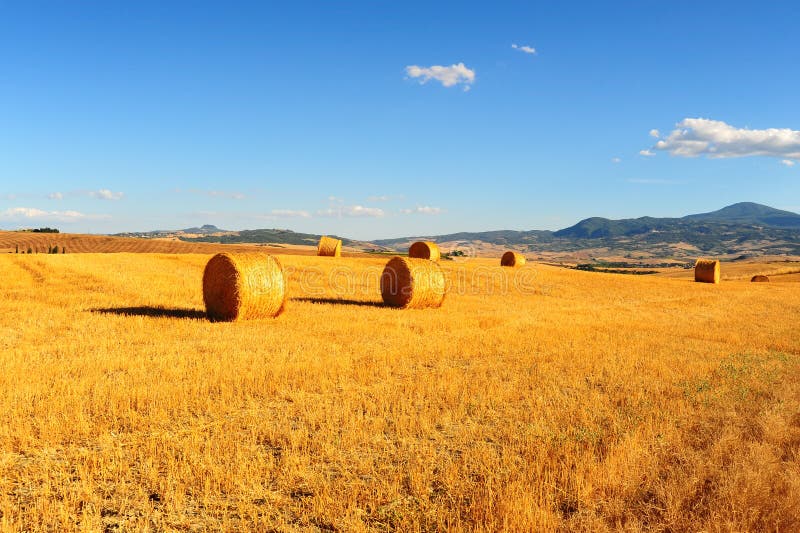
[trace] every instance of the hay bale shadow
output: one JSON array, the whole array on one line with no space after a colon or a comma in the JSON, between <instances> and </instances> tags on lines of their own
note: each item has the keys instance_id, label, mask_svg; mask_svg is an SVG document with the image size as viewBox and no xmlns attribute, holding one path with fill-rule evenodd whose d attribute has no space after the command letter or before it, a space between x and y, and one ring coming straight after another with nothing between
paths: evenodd
<instances>
[{"instance_id":1,"label":"hay bale shadow","mask_svg":"<svg viewBox=\"0 0 800 533\"><path fill-rule=\"evenodd\" d=\"M153 306L135 306L131 307L96 308L89 310L93 313L109 314L123 316L142 316L162 318L205 319L207 316L205 311L193 309L177 308L168 308Z\"/></svg>"},{"instance_id":2,"label":"hay bale shadow","mask_svg":"<svg viewBox=\"0 0 800 533\"><path fill-rule=\"evenodd\" d=\"M348 305L367 307L373 307L382 308L387 307L383 302L369 301L355 300L349 299L327 298L301 297L303 298L294 298L293 301L306 302L317 304Z\"/></svg>"}]
</instances>

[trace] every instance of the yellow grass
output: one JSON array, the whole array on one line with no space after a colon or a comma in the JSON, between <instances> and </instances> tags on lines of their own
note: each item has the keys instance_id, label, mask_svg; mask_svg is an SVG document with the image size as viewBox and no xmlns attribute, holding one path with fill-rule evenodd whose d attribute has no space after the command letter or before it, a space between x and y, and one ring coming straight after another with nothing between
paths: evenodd
<instances>
[{"instance_id":1,"label":"yellow grass","mask_svg":"<svg viewBox=\"0 0 800 533\"><path fill-rule=\"evenodd\" d=\"M449 296L440 310L396 310L380 306L379 278L386 258L328 260L316 257L280 256L290 278L291 307L280 318L234 323L209 323L204 316L200 276L210 255L121 255L1 255L0 265L0 528L7 530L253 530L257 531L472 530L486 531L583 530L798 530L800 523L800 283L724 283L714 286L654 277L588 273L531 264L516 270L500 268L496 259L441 263L450 281Z\"/></svg>"}]
</instances>

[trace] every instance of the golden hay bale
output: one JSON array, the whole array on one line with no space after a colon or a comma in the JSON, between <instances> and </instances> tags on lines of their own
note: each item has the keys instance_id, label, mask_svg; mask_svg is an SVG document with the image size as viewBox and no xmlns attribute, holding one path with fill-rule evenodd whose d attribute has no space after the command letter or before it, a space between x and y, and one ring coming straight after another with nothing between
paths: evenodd
<instances>
[{"instance_id":1,"label":"golden hay bale","mask_svg":"<svg viewBox=\"0 0 800 533\"><path fill-rule=\"evenodd\" d=\"M501 258L501 266L516 267L520 267L526 264L526 258L521 254L516 252L510 251L506 251Z\"/></svg>"},{"instance_id":2,"label":"golden hay bale","mask_svg":"<svg viewBox=\"0 0 800 533\"><path fill-rule=\"evenodd\" d=\"M318 256L325 256L340 257L341 255L342 242L341 240L325 236L321 236L318 246Z\"/></svg>"},{"instance_id":3,"label":"golden hay bale","mask_svg":"<svg viewBox=\"0 0 800 533\"><path fill-rule=\"evenodd\" d=\"M389 260L384 269L380 281L382 297L385 303L391 307L420 309L432 307L437 308L441 306L445 296L445 278L441 267L435 262L417 258L406 258L397 256Z\"/></svg>"},{"instance_id":4,"label":"golden hay bale","mask_svg":"<svg viewBox=\"0 0 800 533\"><path fill-rule=\"evenodd\" d=\"M695 282L714 283L720 283L720 260L698 259L695 265Z\"/></svg>"},{"instance_id":5,"label":"golden hay bale","mask_svg":"<svg viewBox=\"0 0 800 533\"><path fill-rule=\"evenodd\" d=\"M439 248L436 243L428 241L419 241L412 244L409 248L408 256L412 258L416 258L427 259L433 261L438 261L441 256Z\"/></svg>"},{"instance_id":6,"label":"golden hay bale","mask_svg":"<svg viewBox=\"0 0 800 533\"><path fill-rule=\"evenodd\" d=\"M756 275L752 277L750 281L753 282L769 282L770 280L768 276L764 275Z\"/></svg>"},{"instance_id":7,"label":"golden hay bale","mask_svg":"<svg viewBox=\"0 0 800 533\"><path fill-rule=\"evenodd\" d=\"M203 295L208 318L213 321L234 321L277 316L283 311L287 297L287 281L281 264L276 258L262 253L245 253L241 254L219 253L210 259L205 268L203 279Z\"/></svg>"}]
</instances>

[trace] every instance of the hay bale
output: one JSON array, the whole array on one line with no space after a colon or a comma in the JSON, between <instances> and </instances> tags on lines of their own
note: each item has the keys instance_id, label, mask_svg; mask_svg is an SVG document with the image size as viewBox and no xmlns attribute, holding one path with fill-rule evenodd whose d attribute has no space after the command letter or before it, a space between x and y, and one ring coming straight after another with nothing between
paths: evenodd
<instances>
[{"instance_id":1,"label":"hay bale","mask_svg":"<svg viewBox=\"0 0 800 533\"><path fill-rule=\"evenodd\" d=\"M768 276L764 275L756 275L752 277L750 281L753 282L768 282L770 281Z\"/></svg>"},{"instance_id":2,"label":"hay bale","mask_svg":"<svg viewBox=\"0 0 800 533\"><path fill-rule=\"evenodd\" d=\"M341 257L342 240L337 239L326 236L321 236L318 246L318 256L322 256Z\"/></svg>"},{"instance_id":3,"label":"hay bale","mask_svg":"<svg viewBox=\"0 0 800 533\"><path fill-rule=\"evenodd\" d=\"M381 276L381 292L384 302L391 307L404 308L437 308L441 306L445 296L445 279L441 267L433 261L416 258L393 257L386 265Z\"/></svg>"},{"instance_id":4,"label":"hay bale","mask_svg":"<svg viewBox=\"0 0 800 533\"><path fill-rule=\"evenodd\" d=\"M720 283L720 260L698 259L695 265L695 282L714 283Z\"/></svg>"},{"instance_id":5,"label":"hay bale","mask_svg":"<svg viewBox=\"0 0 800 533\"><path fill-rule=\"evenodd\" d=\"M210 259L205 268L203 279L203 295L208 318L213 321L235 321L278 316L284 309L287 296L287 281L281 264L275 257L261 253L245 253L241 254L219 253Z\"/></svg>"},{"instance_id":6,"label":"hay bale","mask_svg":"<svg viewBox=\"0 0 800 533\"><path fill-rule=\"evenodd\" d=\"M427 259L433 261L438 261L441 256L439 248L436 243L428 241L419 241L412 244L409 248L408 254L410 258L414 258Z\"/></svg>"},{"instance_id":7,"label":"hay bale","mask_svg":"<svg viewBox=\"0 0 800 533\"><path fill-rule=\"evenodd\" d=\"M516 252L510 251L506 251L501 258L501 266L514 267L520 267L526 264L526 258L521 254Z\"/></svg>"}]
</instances>

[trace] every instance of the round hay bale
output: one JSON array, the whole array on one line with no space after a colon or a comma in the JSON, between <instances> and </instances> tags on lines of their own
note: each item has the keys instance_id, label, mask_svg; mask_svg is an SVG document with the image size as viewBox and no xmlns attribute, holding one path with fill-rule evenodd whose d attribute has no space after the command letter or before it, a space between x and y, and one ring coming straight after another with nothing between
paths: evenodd
<instances>
[{"instance_id":1,"label":"round hay bale","mask_svg":"<svg viewBox=\"0 0 800 533\"><path fill-rule=\"evenodd\" d=\"M768 276L764 275L756 275L752 277L750 281L753 282L769 282L770 280Z\"/></svg>"},{"instance_id":2,"label":"round hay bale","mask_svg":"<svg viewBox=\"0 0 800 533\"><path fill-rule=\"evenodd\" d=\"M427 259L433 261L438 261L441 256L439 248L436 243L429 241L419 241L412 244L409 248L408 254L410 258L414 258Z\"/></svg>"},{"instance_id":3,"label":"round hay bale","mask_svg":"<svg viewBox=\"0 0 800 533\"><path fill-rule=\"evenodd\" d=\"M341 257L342 240L333 238L326 236L321 236L318 246L318 256L322 256Z\"/></svg>"},{"instance_id":4,"label":"round hay bale","mask_svg":"<svg viewBox=\"0 0 800 533\"><path fill-rule=\"evenodd\" d=\"M501 266L514 267L520 267L526 264L526 258L521 254L516 252L510 251L506 251L501 258Z\"/></svg>"},{"instance_id":5,"label":"round hay bale","mask_svg":"<svg viewBox=\"0 0 800 533\"><path fill-rule=\"evenodd\" d=\"M720 283L720 260L698 259L695 265L695 282L714 283Z\"/></svg>"},{"instance_id":6,"label":"round hay bale","mask_svg":"<svg viewBox=\"0 0 800 533\"><path fill-rule=\"evenodd\" d=\"M281 264L275 257L261 253L245 253L241 254L219 253L210 259L205 268L203 279L203 295L208 318L213 321L235 321L278 316L284 309L287 296L287 281Z\"/></svg>"},{"instance_id":7,"label":"round hay bale","mask_svg":"<svg viewBox=\"0 0 800 533\"><path fill-rule=\"evenodd\" d=\"M435 262L417 258L406 258L397 256L389 260L384 269L380 281L382 297L385 303L392 307L409 309L434 308L440 307L445 297L445 278L441 267Z\"/></svg>"}]
</instances>

